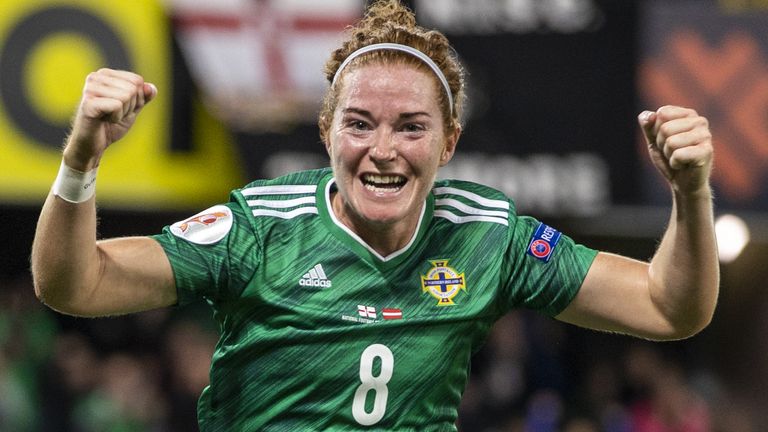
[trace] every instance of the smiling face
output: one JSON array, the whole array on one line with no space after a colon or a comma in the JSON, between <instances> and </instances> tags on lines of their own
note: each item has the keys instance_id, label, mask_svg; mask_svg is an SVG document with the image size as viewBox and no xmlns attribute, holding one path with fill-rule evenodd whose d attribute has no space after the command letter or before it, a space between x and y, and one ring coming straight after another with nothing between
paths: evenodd
<instances>
[{"instance_id":1,"label":"smiling face","mask_svg":"<svg viewBox=\"0 0 768 432\"><path fill-rule=\"evenodd\" d=\"M381 253L388 254L407 244L416 228L423 204L435 180L438 168L446 164L452 157L459 134L458 128L451 136L446 136L446 130L438 103L440 90L433 75L414 66L397 63L393 64L370 64L353 69L344 75L338 101L326 142L339 192L333 196L332 207L338 219L363 238L368 244Z\"/></svg>"}]
</instances>

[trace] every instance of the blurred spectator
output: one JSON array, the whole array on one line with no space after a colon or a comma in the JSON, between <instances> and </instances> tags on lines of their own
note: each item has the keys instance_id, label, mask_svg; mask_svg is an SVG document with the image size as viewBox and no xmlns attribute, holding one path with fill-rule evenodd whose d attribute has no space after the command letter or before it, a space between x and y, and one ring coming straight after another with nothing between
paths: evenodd
<instances>
[{"instance_id":1,"label":"blurred spectator","mask_svg":"<svg viewBox=\"0 0 768 432\"><path fill-rule=\"evenodd\" d=\"M75 406L82 400L96 387L98 379L99 361L93 348L89 342L82 334L75 332L67 332L59 335L54 343L52 356L50 362L44 369L43 378L40 389L41 397L41 431L52 432L76 430L72 414Z\"/></svg>"},{"instance_id":2,"label":"blurred spectator","mask_svg":"<svg viewBox=\"0 0 768 432\"><path fill-rule=\"evenodd\" d=\"M622 395L625 384L620 369L620 365L615 358L605 358L589 366L587 370L583 372L584 376L582 388L584 392L579 392L584 399L582 403L581 410L599 423L601 432L632 432L631 421L628 411L622 404Z\"/></svg>"},{"instance_id":3,"label":"blurred spectator","mask_svg":"<svg viewBox=\"0 0 768 432\"><path fill-rule=\"evenodd\" d=\"M710 409L705 402L691 387L681 369L671 361L663 358L655 351L651 350L647 345L636 345L628 357L627 370L629 376L644 395L636 400L630 407L633 431L642 432L708 432L712 430L712 421Z\"/></svg>"},{"instance_id":4,"label":"blurred spectator","mask_svg":"<svg viewBox=\"0 0 768 432\"><path fill-rule=\"evenodd\" d=\"M90 432L110 431L121 432L143 432L162 431L167 413L167 407L159 386L159 372L155 359L139 357L123 353L112 354L101 362L98 372L98 379L92 391L79 400L73 409L73 422L77 431Z\"/></svg>"},{"instance_id":5,"label":"blurred spectator","mask_svg":"<svg viewBox=\"0 0 768 432\"><path fill-rule=\"evenodd\" d=\"M12 281L2 283L0 291L0 431L28 431L37 430L38 414L36 407L38 406L38 372L48 357L51 344L56 331L55 325L49 314L34 296L28 277L22 277Z\"/></svg>"},{"instance_id":6,"label":"blurred spectator","mask_svg":"<svg viewBox=\"0 0 768 432\"><path fill-rule=\"evenodd\" d=\"M460 408L460 417L462 429L468 431L481 431L495 424L522 424L525 394L529 386L526 374L527 368L528 346L523 313L518 311L507 314L499 320L490 332L488 342L474 358L471 377L463 396ZM503 430L514 430L511 425Z\"/></svg>"},{"instance_id":7,"label":"blurred spectator","mask_svg":"<svg viewBox=\"0 0 768 432\"><path fill-rule=\"evenodd\" d=\"M579 417L568 421L563 428L563 432L599 432L601 430L595 422L589 419Z\"/></svg>"},{"instance_id":8,"label":"blurred spectator","mask_svg":"<svg viewBox=\"0 0 768 432\"><path fill-rule=\"evenodd\" d=\"M211 361L217 336L213 331L207 329L198 322L188 319L183 319L172 324L167 333L165 341L165 356L167 364L172 366L169 370L170 374L169 399L171 414L169 420L169 430L176 431L194 431L198 430L196 411L196 402L202 391L208 384Z\"/></svg>"},{"instance_id":9,"label":"blurred spectator","mask_svg":"<svg viewBox=\"0 0 768 432\"><path fill-rule=\"evenodd\" d=\"M544 389L538 391L531 397L526 415L525 430L532 432L557 432L563 418L564 410L563 401L561 395L555 391L548 389Z\"/></svg>"}]
</instances>

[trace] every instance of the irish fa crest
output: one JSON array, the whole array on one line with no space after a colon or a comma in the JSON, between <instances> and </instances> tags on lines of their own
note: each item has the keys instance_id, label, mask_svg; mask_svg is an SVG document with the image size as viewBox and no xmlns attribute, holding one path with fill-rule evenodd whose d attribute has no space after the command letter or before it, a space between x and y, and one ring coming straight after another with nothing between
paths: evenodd
<instances>
[{"instance_id":1,"label":"irish fa crest","mask_svg":"<svg viewBox=\"0 0 768 432\"><path fill-rule=\"evenodd\" d=\"M448 260L429 260L433 266L426 274L421 276L421 281L423 292L427 292L438 300L437 306L451 306L455 305L453 298L462 290L466 291L465 278L464 273L458 273L456 269L448 266Z\"/></svg>"}]
</instances>

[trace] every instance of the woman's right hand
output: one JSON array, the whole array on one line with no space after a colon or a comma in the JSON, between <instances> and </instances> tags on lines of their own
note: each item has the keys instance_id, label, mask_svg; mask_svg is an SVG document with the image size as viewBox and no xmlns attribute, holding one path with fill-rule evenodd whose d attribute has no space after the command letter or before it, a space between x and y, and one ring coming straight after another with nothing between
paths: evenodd
<instances>
[{"instance_id":1,"label":"woman's right hand","mask_svg":"<svg viewBox=\"0 0 768 432\"><path fill-rule=\"evenodd\" d=\"M85 172L95 168L107 147L124 136L132 126L140 110L157 95L157 89L153 84L145 82L141 76L131 72L103 68L89 74L86 80L81 101L73 123L73 128L64 151L64 162L71 168Z\"/></svg>"}]
</instances>

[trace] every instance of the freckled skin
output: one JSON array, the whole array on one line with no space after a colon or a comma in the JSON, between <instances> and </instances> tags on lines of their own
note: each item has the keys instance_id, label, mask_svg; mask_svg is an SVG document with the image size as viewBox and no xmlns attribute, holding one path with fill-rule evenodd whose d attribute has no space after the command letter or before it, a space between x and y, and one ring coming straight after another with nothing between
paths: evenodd
<instances>
[{"instance_id":1,"label":"freckled skin","mask_svg":"<svg viewBox=\"0 0 768 432\"><path fill-rule=\"evenodd\" d=\"M381 254L387 255L406 245L415 231L423 204L434 182L439 167L445 165L452 157L460 131L450 136L446 136L439 104L439 88L433 75L416 67L400 64L381 65L373 64L349 70L343 77L339 100L330 129L327 146L338 187L338 193L332 197L332 207L337 217ZM396 175L406 180L401 188L372 189L366 187L364 180L367 174L382 175Z\"/></svg>"}]
</instances>

